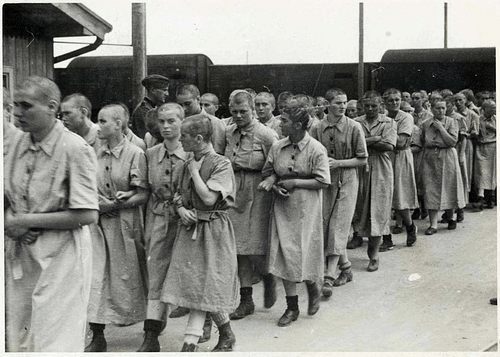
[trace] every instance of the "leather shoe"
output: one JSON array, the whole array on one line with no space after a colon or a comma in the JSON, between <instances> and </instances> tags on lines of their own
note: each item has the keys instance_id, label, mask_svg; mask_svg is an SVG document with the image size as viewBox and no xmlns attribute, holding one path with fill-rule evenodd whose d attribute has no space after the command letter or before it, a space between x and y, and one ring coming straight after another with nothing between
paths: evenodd
<instances>
[{"instance_id":1,"label":"leather shoe","mask_svg":"<svg viewBox=\"0 0 500 357\"><path fill-rule=\"evenodd\" d=\"M449 230L453 230L456 229L457 225L456 221L454 220L450 220L448 221L448 225L447 229Z\"/></svg>"},{"instance_id":2,"label":"leather shoe","mask_svg":"<svg viewBox=\"0 0 500 357\"><path fill-rule=\"evenodd\" d=\"M185 341L183 345L183 346L180 352L196 352L196 351L198 348L198 346L194 344L187 344Z\"/></svg>"},{"instance_id":3,"label":"leather shoe","mask_svg":"<svg viewBox=\"0 0 500 357\"><path fill-rule=\"evenodd\" d=\"M379 264L379 263L378 259L370 259L370 262L367 268L367 271L372 272L378 270Z\"/></svg>"},{"instance_id":4,"label":"leather shoe","mask_svg":"<svg viewBox=\"0 0 500 357\"><path fill-rule=\"evenodd\" d=\"M335 280L334 278L325 276L324 281L322 288L322 295L328 298L329 297L331 297L333 293L333 288Z\"/></svg>"},{"instance_id":5,"label":"leather shoe","mask_svg":"<svg viewBox=\"0 0 500 357\"><path fill-rule=\"evenodd\" d=\"M490 300L490 304L495 305L497 305L497 298L491 298Z\"/></svg>"},{"instance_id":6,"label":"leather shoe","mask_svg":"<svg viewBox=\"0 0 500 357\"><path fill-rule=\"evenodd\" d=\"M85 348L84 352L107 352L107 342L104 336L105 335L94 335L90 344Z\"/></svg>"},{"instance_id":7,"label":"leather shoe","mask_svg":"<svg viewBox=\"0 0 500 357\"><path fill-rule=\"evenodd\" d=\"M425 235L432 235L437 233L437 229L433 227L429 227L425 232Z\"/></svg>"},{"instance_id":8,"label":"leather shoe","mask_svg":"<svg viewBox=\"0 0 500 357\"><path fill-rule=\"evenodd\" d=\"M457 212L457 217L456 222L460 222L464 221L464 213L463 209L458 209Z\"/></svg>"},{"instance_id":9,"label":"leather shoe","mask_svg":"<svg viewBox=\"0 0 500 357\"><path fill-rule=\"evenodd\" d=\"M229 314L230 321L231 320L236 320L244 318L246 316L254 313L255 307L253 301L245 301L241 300L239 305L233 313Z\"/></svg>"},{"instance_id":10,"label":"leather shoe","mask_svg":"<svg viewBox=\"0 0 500 357\"><path fill-rule=\"evenodd\" d=\"M353 276L351 268L347 268L349 269L342 270L338 278L334 280L333 286L338 287L344 285L348 282L351 282L353 278Z\"/></svg>"},{"instance_id":11,"label":"leather shoe","mask_svg":"<svg viewBox=\"0 0 500 357\"><path fill-rule=\"evenodd\" d=\"M282 315L278 322L278 326L282 327L290 325L292 322L297 320L300 312L299 310L295 311L294 311L287 309L286 309L285 313Z\"/></svg>"}]
</instances>

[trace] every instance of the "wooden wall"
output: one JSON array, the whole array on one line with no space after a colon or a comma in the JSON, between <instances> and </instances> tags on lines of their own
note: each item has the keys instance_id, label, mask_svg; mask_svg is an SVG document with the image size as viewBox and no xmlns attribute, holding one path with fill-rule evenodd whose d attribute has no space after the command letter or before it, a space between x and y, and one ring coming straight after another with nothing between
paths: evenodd
<instances>
[{"instance_id":1,"label":"wooden wall","mask_svg":"<svg viewBox=\"0 0 500 357\"><path fill-rule=\"evenodd\" d=\"M40 75L53 79L54 74L53 63L53 38L39 38L3 35L3 66L12 66L14 69L14 84L18 85L27 77L33 75Z\"/></svg>"}]
</instances>

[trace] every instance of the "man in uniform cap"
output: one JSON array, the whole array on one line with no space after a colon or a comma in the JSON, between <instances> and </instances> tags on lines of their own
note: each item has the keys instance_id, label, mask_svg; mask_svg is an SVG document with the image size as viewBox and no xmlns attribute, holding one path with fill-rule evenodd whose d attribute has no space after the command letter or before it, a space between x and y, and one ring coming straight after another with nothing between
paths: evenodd
<instances>
[{"instance_id":1,"label":"man in uniform cap","mask_svg":"<svg viewBox=\"0 0 500 357\"><path fill-rule=\"evenodd\" d=\"M141 103L133 111L131 123L131 128L134 133L143 140L147 131L145 124L146 113L150 110L165 102L169 93L168 92L169 79L163 76L157 74L153 74L144 78L141 83L146 89L146 95Z\"/></svg>"}]
</instances>

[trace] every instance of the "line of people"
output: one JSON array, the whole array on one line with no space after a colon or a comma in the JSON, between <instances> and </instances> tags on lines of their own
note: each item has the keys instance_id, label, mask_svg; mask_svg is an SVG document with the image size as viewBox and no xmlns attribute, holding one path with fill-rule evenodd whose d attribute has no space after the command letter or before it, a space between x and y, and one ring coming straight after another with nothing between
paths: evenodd
<instances>
[{"instance_id":1,"label":"line of people","mask_svg":"<svg viewBox=\"0 0 500 357\"><path fill-rule=\"evenodd\" d=\"M393 249L391 233L391 211L396 212L396 228L406 226L408 248L417 242L417 228L412 220L429 216L430 225L425 234L437 233L437 211L445 210L444 220L452 230L463 215L472 176L472 160L466 155L475 155L475 179L479 198L496 188L496 102L486 98L477 117L461 107L466 104L466 94L432 93L430 111L424 109L424 92L413 92L410 107L404 93L391 88L382 95L370 90L358 101L348 101L345 91L334 87L318 98L284 92L276 100L270 92L253 93L248 89L234 90L229 99L231 118L215 118L219 100L212 93L201 96L197 86L186 84L177 87L176 103L165 103L169 80L156 74L142 80L148 94L129 119L129 110L121 103L107 105L99 111L97 125L90 121L91 104L83 94L73 94L61 100L57 85L44 77L30 77L17 89L14 101L14 119L24 134L9 123L9 102L4 89L4 159L6 262L7 351L83 351L85 321L89 322L93 336L86 352L102 352L108 350L104 331L107 323L124 326L144 321L144 341L138 352L157 352L161 349L158 338L170 318L189 314L181 351L194 352L198 344L210 340L213 322L218 326L219 340L213 351L232 351L236 341L230 322L255 313L252 284L261 275L264 286L264 308L271 308L275 304L277 277L283 281L288 307L277 323L287 327L300 316L296 284L306 282L309 316L318 313L321 295L331 297L334 288L352 281L353 275L346 248L356 248L368 237L368 272L378 271L381 252ZM272 115L277 103L280 115ZM168 315L169 306L178 307Z\"/></svg>"}]
</instances>

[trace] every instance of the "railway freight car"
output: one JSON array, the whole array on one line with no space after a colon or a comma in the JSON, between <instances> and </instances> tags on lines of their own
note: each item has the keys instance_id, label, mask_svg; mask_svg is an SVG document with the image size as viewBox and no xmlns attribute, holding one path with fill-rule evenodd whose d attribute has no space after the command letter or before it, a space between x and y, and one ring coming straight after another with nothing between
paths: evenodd
<instances>
[{"instance_id":1,"label":"railway freight car","mask_svg":"<svg viewBox=\"0 0 500 357\"><path fill-rule=\"evenodd\" d=\"M55 81L59 86L63 96L78 92L87 96L93 105L92 118L95 120L98 111L106 104L117 101L124 102L132 111L133 107L132 98L133 94L132 71L133 60L132 56L90 56L74 58L65 69L55 69ZM170 100L174 100L175 91L178 84L187 82L197 85L203 93L207 91L208 69L212 62L208 57L202 54L184 54L182 55L149 55L147 59L148 63L148 73L154 73L163 75L171 79L169 90Z\"/></svg>"},{"instance_id":2,"label":"railway freight car","mask_svg":"<svg viewBox=\"0 0 500 357\"><path fill-rule=\"evenodd\" d=\"M188 54L184 55L148 55L148 74L157 73L171 78L170 100L174 100L175 90L179 83L184 82L197 85L202 93L209 92L215 93L221 101L221 109L216 113L220 116L228 116L227 101L231 90L250 87L257 92L268 91L276 96L283 91L290 91L297 94L303 93L315 96L322 95L331 87L339 87L345 90L349 99L357 99L358 77L358 63L336 64L273 64L251 65L214 65L207 56L200 54ZM376 89L381 92L392 87L405 91L442 89L447 88L455 92L468 87L474 91L485 90L494 90L496 84L495 63L495 48L464 48L462 49L434 49L388 50L384 55L380 63L364 63L364 90ZM95 108L93 117L104 104L113 101L123 101L132 111L132 56L127 56L76 57L65 69L56 69L55 78L61 89L63 95L80 92L88 96Z\"/></svg>"},{"instance_id":3,"label":"railway freight car","mask_svg":"<svg viewBox=\"0 0 500 357\"><path fill-rule=\"evenodd\" d=\"M324 96L327 90L333 87L342 88L347 94L348 98L356 98L358 82L358 63L342 64L273 64L251 65L209 65L209 92L216 94L221 101L221 108L218 114L228 116L227 102L229 95L234 89L251 88L258 93L264 91L273 93L276 98L282 91L289 91L295 94L307 94L313 96ZM373 83L372 74L377 65L372 63L364 63L365 90L373 89Z\"/></svg>"},{"instance_id":4,"label":"railway freight car","mask_svg":"<svg viewBox=\"0 0 500 357\"><path fill-rule=\"evenodd\" d=\"M378 71L376 88L382 92L388 88L396 88L409 92L422 89L429 92L435 89L450 89L453 93L469 87L475 92L485 90L495 90L496 86L496 58L495 47L490 48L459 48L437 49L418 49L390 50L386 51L381 60Z\"/></svg>"}]
</instances>

